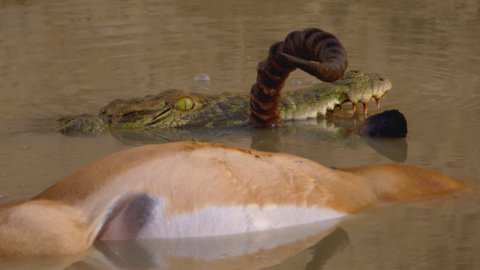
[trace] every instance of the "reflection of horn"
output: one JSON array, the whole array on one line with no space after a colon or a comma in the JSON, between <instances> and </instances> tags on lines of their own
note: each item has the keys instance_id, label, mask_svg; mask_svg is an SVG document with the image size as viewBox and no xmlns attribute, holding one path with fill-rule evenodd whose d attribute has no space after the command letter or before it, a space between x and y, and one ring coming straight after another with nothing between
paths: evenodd
<instances>
[{"instance_id":1,"label":"reflection of horn","mask_svg":"<svg viewBox=\"0 0 480 270\"><path fill-rule=\"evenodd\" d=\"M280 123L279 102L279 94L289 73L298 68L324 81L334 81L340 79L343 75L348 65L346 52L339 40L332 34L316 28L310 28L303 31L295 31L290 33L283 42L276 42L270 47L267 59L259 63L257 69L257 80L251 89L250 107L251 115L250 119L252 124L257 127L268 126L275 126Z\"/></svg>"}]
</instances>

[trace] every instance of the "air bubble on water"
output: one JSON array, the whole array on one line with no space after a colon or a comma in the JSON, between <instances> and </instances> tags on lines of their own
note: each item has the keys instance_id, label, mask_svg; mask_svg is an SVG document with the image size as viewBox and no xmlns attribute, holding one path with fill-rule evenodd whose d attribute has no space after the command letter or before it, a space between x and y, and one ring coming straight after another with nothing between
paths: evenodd
<instances>
[{"instance_id":1,"label":"air bubble on water","mask_svg":"<svg viewBox=\"0 0 480 270\"><path fill-rule=\"evenodd\" d=\"M208 74L204 73L200 73L196 75L194 79L196 81L208 81L210 80L210 76Z\"/></svg>"},{"instance_id":2,"label":"air bubble on water","mask_svg":"<svg viewBox=\"0 0 480 270\"><path fill-rule=\"evenodd\" d=\"M194 81L196 86L206 89L210 88L210 77L208 74L204 73L200 73L196 75L195 74Z\"/></svg>"}]
</instances>

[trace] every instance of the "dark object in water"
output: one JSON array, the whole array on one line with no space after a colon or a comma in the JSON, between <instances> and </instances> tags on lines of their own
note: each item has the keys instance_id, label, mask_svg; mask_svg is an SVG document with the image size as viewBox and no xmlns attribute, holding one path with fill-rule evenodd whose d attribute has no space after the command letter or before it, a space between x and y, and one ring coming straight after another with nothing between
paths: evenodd
<instances>
[{"instance_id":1,"label":"dark object in water","mask_svg":"<svg viewBox=\"0 0 480 270\"><path fill-rule=\"evenodd\" d=\"M406 137L407 131L407 123L405 118L403 114L397 110L390 110L380 113L376 114L369 117L360 125L358 129L358 133L363 136L376 137Z\"/></svg>"}]
</instances>

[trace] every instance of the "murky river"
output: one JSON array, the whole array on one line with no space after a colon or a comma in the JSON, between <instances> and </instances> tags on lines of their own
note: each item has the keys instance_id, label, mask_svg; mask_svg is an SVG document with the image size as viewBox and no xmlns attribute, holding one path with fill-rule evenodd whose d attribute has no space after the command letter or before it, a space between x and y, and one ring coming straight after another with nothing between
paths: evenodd
<instances>
[{"instance_id":1,"label":"murky river","mask_svg":"<svg viewBox=\"0 0 480 270\"><path fill-rule=\"evenodd\" d=\"M233 145L293 153L313 159L323 164L342 167L387 162L402 162L435 170L474 184L480 183L480 4L478 0L411 1L249 1L147 0L104 1L88 0L66 1L4 1L0 5L0 203L32 196L81 167L107 154L136 145L189 139L217 141ZM61 116L96 112L111 99L147 95L169 87L208 93L248 91L256 76L256 64L265 58L269 47L275 41L283 40L288 32L308 27L319 27L336 34L349 52L349 68L382 73L392 81L393 87L380 110L396 108L403 112L409 121L409 133L406 140L379 140L367 141L343 131L354 119L332 124L324 120L290 123L276 131L220 130L188 133L164 132L142 136L135 134L107 134L95 137L66 137L50 128L49 122ZM454 197L378 208L357 216L305 241L269 252L264 244L283 237L260 235L253 238L171 243L99 243L86 257L27 261L14 265L28 269L50 268L89 269L199 269L480 269L480 200L477 195L460 194ZM311 85L313 79L297 70L286 83L290 89ZM194 81L195 75L207 73L210 81ZM198 250L212 250L206 255ZM245 255L237 250L251 251Z\"/></svg>"}]
</instances>

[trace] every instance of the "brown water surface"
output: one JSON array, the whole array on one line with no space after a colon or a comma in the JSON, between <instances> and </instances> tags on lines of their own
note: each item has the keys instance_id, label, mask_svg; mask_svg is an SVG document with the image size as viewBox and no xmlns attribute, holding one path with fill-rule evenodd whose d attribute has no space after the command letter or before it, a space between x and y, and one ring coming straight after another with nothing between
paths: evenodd
<instances>
[{"instance_id":1,"label":"brown water surface","mask_svg":"<svg viewBox=\"0 0 480 270\"><path fill-rule=\"evenodd\" d=\"M432 169L475 184L480 181L480 2L475 0L413 1L254 1L143 0L107 1L85 0L14 1L3 0L0 6L0 203L30 197L82 166L107 154L139 144L183 139L220 141L229 144L298 154L327 165L350 166L397 161ZM256 76L255 65L266 57L267 49L273 42L282 40L290 31L317 26L336 34L347 48L351 69L382 73L392 81L393 89L382 103L382 109L400 109L410 122L407 140L382 140L366 141L354 136L347 136L338 127L323 120L289 124L277 131L246 131L242 129L207 131L198 130L192 133L160 132L139 138L138 134L108 134L92 138L64 136L48 128L48 121L64 115L95 112L112 99L150 94L166 88L177 88L208 93L224 91L248 91ZM292 269L480 269L480 209L478 196L462 194L429 202L390 206L373 210L341 224L342 241L326 238L313 247L271 264L261 264L252 268ZM287 82L288 89L312 84L312 78L296 70ZM125 268L125 260L131 259L128 254L124 257L112 256L111 267ZM208 73L210 82L194 81L195 75ZM82 264L73 264L74 269L82 269Z\"/></svg>"}]
</instances>

